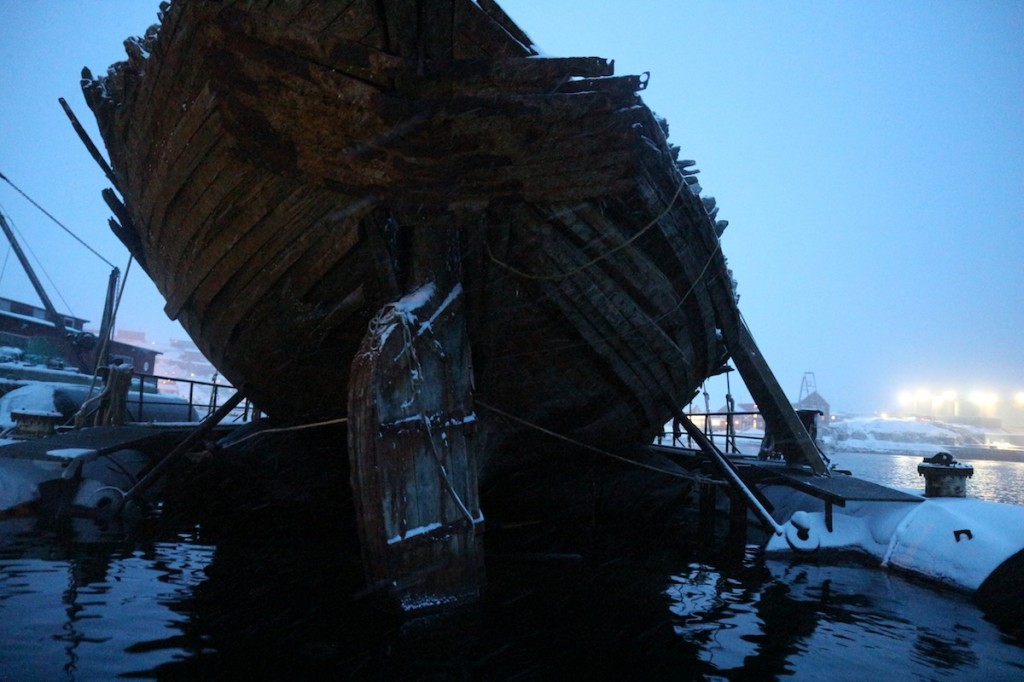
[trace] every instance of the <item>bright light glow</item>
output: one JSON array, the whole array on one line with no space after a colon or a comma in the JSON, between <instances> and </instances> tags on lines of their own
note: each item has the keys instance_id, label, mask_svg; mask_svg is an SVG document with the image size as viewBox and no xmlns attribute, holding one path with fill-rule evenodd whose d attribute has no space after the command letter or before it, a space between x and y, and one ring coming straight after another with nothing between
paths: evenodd
<instances>
[{"instance_id":1,"label":"bright light glow","mask_svg":"<svg viewBox=\"0 0 1024 682\"><path fill-rule=\"evenodd\" d=\"M931 394L929 390L923 388L916 391L914 397L917 402L929 402L931 399Z\"/></svg>"},{"instance_id":2,"label":"bright light glow","mask_svg":"<svg viewBox=\"0 0 1024 682\"><path fill-rule=\"evenodd\" d=\"M909 391L903 391L898 394L898 399L901 405L905 406L909 406L913 401L913 394Z\"/></svg>"},{"instance_id":3,"label":"bright light glow","mask_svg":"<svg viewBox=\"0 0 1024 682\"><path fill-rule=\"evenodd\" d=\"M1024 391L1015 393L1015 401L1018 406L1024 406Z\"/></svg>"},{"instance_id":4,"label":"bright light glow","mask_svg":"<svg viewBox=\"0 0 1024 682\"><path fill-rule=\"evenodd\" d=\"M973 391L969 397L969 401L979 407L993 407L998 401L998 396L994 393L986 391Z\"/></svg>"},{"instance_id":5,"label":"bright light glow","mask_svg":"<svg viewBox=\"0 0 1024 682\"><path fill-rule=\"evenodd\" d=\"M940 401L945 402L951 403L956 401L958 396L955 390L945 390L939 397Z\"/></svg>"}]
</instances>

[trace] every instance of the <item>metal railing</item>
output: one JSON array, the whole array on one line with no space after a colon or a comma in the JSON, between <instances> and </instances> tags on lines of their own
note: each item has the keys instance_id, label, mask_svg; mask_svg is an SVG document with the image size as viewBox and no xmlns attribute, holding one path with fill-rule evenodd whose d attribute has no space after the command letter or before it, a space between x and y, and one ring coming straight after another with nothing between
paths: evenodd
<instances>
[{"instance_id":1,"label":"metal railing","mask_svg":"<svg viewBox=\"0 0 1024 682\"><path fill-rule=\"evenodd\" d=\"M755 454L763 439L764 421L761 413L756 411L735 411L731 412L685 412L685 416L697 426L708 440L717 446L721 445L720 450L727 454ZM673 419L672 430L663 432L659 444L667 444L674 447L696 448L696 445L678 421ZM762 432L758 435L749 435L736 432L738 418L742 429L757 429ZM716 421L720 429L716 431ZM748 447L756 444L756 448Z\"/></svg>"},{"instance_id":2,"label":"metal railing","mask_svg":"<svg viewBox=\"0 0 1024 682\"><path fill-rule=\"evenodd\" d=\"M137 402L130 402L129 409L137 407L138 413L132 416L141 421L202 421L238 391L232 385L217 381L216 375L211 381L134 372L130 394ZM229 412L223 423L247 422L258 417L257 411L247 397L240 405ZM187 419L141 419L146 414L167 415L179 412Z\"/></svg>"},{"instance_id":3,"label":"metal railing","mask_svg":"<svg viewBox=\"0 0 1024 682\"><path fill-rule=\"evenodd\" d=\"M760 459L782 459L784 455L777 450L774 438L764 419L763 413L756 411L730 411L725 412L685 412L679 413L696 425L710 443L717 447L716 438L723 440L724 447L717 448L726 455L756 456ZM693 449L695 444L677 419L673 419L672 431L664 432L659 439L659 444ZM828 461L818 440L818 428L815 422L817 417L822 412L812 409L796 409L797 414L808 435L823 458ZM755 434L736 433L736 419L740 419L740 428L758 432ZM713 421L717 421L725 433L715 431Z\"/></svg>"}]
</instances>

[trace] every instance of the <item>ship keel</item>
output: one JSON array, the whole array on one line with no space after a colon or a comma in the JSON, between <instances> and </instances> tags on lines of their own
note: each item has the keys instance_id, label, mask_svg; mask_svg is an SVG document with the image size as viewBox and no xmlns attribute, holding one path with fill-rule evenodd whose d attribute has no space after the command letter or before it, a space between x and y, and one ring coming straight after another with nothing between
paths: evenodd
<instances>
[{"instance_id":1,"label":"ship keel","mask_svg":"<svg viewBox=\"0 0 1024 682\"><path fill-rule=\"evenodd\" d=\"M451 268L440 266L414 278L421 282L404 296L383 306L372 320L353 363L348 390L348 448L357 524L368 586L392 595L406 612L475 599L483 583L482 515L479 504L477 451L475 447L476 416L473 409L471 355L465 319L465 297L463 287Z\"/></svg>"}]
</instances>

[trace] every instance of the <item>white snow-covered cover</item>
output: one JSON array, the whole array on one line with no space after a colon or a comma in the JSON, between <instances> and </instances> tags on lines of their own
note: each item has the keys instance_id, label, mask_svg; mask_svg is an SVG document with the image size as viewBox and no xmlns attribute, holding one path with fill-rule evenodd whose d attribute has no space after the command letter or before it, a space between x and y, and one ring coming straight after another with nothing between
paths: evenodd
<instances>
[{"instance_id":1,"label":"white snow-covered cover","mask_svg":"<svg viewBox=\"0 0 1024 682\"><path fill-rule=\"evenodd\" d=\"M1024 548L1024 507L967 498L933 498L920 505L905 517L894 535L883 564L919 574L970 590L976 590L992 572L1007 559Z\"/></svg>"},{"instance_id":2,"label":"white snow-covered cover","mask_svg":"<svg viewBox=\"0 0 1024 682\"><path fill-rule=\"evenodd\" d=\"M1006 560L1024 548L1024 507L967 498L929 498L919 503L886 503L874 502L850 503L847 508L834 508L832 531L827 530L824 511L795 511L785 526L785 535L770 538L765 549L767 555L844 550L861 552L879 559L880 566L899 569L964 590L974 591Z\"/></svg>"},{"instance_id":3,"label":"white snow-covered cover","mask_svg":"<svg viewBox=\"0 0 1024 682\"><path fill-rule=\"evenodd\" d=\"M54 395L55 385L47 382L33 382L9 392L0 398L0 429L6 429L14 426L14 421L11 415L12 411L35 413L56 413Z\"/></svg>"}]
</instances>

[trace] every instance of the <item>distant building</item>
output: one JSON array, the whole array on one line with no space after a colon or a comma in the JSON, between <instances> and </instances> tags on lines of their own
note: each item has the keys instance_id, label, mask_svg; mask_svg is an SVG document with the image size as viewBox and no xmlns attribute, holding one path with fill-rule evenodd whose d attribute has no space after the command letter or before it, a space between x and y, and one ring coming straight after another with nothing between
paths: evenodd
<instances>
[{"instance_id":1,"label":"distant building","mask_svg":"<svg viewBox=\"0 0 1024 682\"><path fill-rule=\"evenodd\" d=\"M95 368L96 354L99 350L99 342L95 335L84 329L88 320L68 315L62 316L65 329L60 331L47 317L46 310L41 307L0 297L0 345L22 349L24 360L40 364L50 364L57 363L91 372ZM115 340L108 347L110 362L131 365L137 372L152 373L159 353L154 350ZM66 338L69 334L72 338L72 343Z\"/></svg>"},{"instance_id":2,"label":"distant building","mask_svg":"<svg viewBox=\"0 0 1024 682\"><path fill-rule=\"evenodd\" d=\"M25 336L53 335L54 324L48 319L44 308L6 298L0 297L0 332L12 333ZM87 320L71 316L63 316L64 327L78 331L82 331Z\"/></svg>"},{"instance_id":3,"label":"distant building","mask_svg":"<svg viewBox=\"0 0 1024 682\"><path fill-rule=\"evenodd\" d=\"M213 366L190 340L172 339L166 342L159 342L148 339L145 331L129 330L116 330L114 337L119 341L149 348L156 357L155 365L148 371L159 376L180 379L186 379L211 383L218 371Z\"/></svg>"},{"instance_id":4,"label":"distant building","mask_svg":"<svg viewBox=\"0 0 1024 682\"><path fill-rule=\"evenodd\" d=\"M763 429L763 420L759 412L758 406L754 403L739 403L734 406L732 421L733 428L737 431L755 429ZM717 430L724 430L727 425L727 420L728 406L722 406L717 411L718 416L711 418L711 426Z\"/></svg>"},{"instance_id":5,"label":"distant building","mask_svg":"<svg viewBox=\"0 0 1024 682\"><path fill-rule=\"evenodd\" d=\"M204 404L209 401L215 389L215 385L227 386L229 383L218 377L218 371L202 354L191 340L174 339L164 342L149 340L145 332L133 330L118 330L115 335L118 339L131 341L152 348L157 355L155 367L152 373L159 377L160 392L182 396L199 404Z\"/></svg>"},{"instance_id":6,"label":"distant building","mask_svg":"<svg viewBox=\"0 0 1024 682\"><path fill-rule=\"evenodd\" d=\"M170 377L211 382L218 373L216 369L200 351L191 340L171 339L168 345L164 346L158 367L161 375Z\"/></svg>"},{"instance_id":7,"label":"distant building","mask_svg":"<svg viewBox=\"0 0 1024 682\"><path fill-rule=\"evenodd\" d=\"M818 420L820 424L827 424L831 422L831 412L829 403L816 391L814 391L805 396L799 401L793 404L794 408L800 410L804 409L809 410L816 410L822 413Z\"/></svg>"},{"instance_id":8,"label":"distant building","mask_svg":"<svg viewBox=\"0 0 1024 682\"><path fill-rule=\"evenodd\" d=\"M816 416L813 423L815 427L822 427L831 423L833 416L829 402L817 391L814 372L806 372L802 380L799 400L790 404L796 411L804 410L820 412L820 416ZM757 404L752 402L736 403L732 406L731 425L736 432L758 430L763 431L767 428L764 419ZM728 429L730 408L728 404L720 407L705 420L697 411L694 415L699 419L698 426L708 426L718 434ZM809 430L814 430L805 422Z\"/></svg>"}]
</instances>

